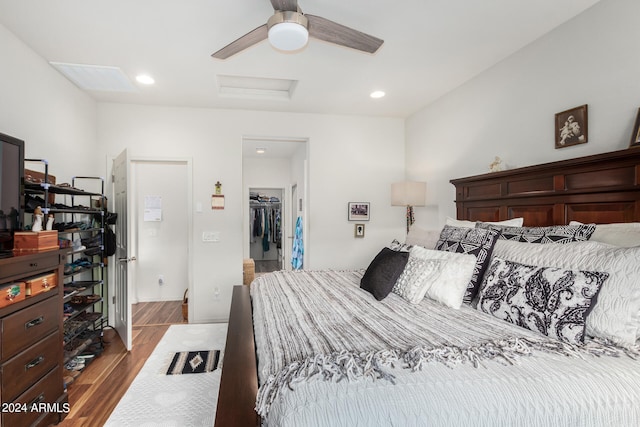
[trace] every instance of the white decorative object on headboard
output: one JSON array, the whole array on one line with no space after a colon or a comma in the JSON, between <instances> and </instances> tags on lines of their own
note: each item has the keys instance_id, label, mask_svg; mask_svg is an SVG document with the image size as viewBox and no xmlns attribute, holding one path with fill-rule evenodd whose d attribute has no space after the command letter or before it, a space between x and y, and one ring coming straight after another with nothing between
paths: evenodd
<instances>
[{"instance_id":1,"label":"white decorative object on headboard","mask_svg":"<svg viewBox=\"0 0 640 427\"><path fill-rule=\"evenodd\" d=\"M504 165L502 160L499 156L495 156L495 158L493 162L489 164L489 172L496 172L504 170Z\"/></svg>"}]
</instances>

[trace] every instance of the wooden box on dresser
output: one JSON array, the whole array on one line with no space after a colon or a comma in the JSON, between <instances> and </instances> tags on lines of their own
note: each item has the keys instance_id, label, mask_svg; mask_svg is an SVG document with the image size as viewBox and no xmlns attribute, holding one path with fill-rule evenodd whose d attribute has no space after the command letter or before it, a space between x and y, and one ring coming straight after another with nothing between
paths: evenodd
<instances>
[{"instance_id":1,"label":"wooden box on dresser","mask_svg":"<svg viewBox=\"0 0 640 427\"><path fill-rule=\"evenodd\" d=\"M1 425L9 427L24 426L45 426L58 423L68 411L68 400L63 381L63 300L62 277L66 251L53 250L43 252L24 254L3 254L0 258L0 288L16 282L27 282L42 276L54 274L57 278L55 286L50 287L47 291L38 293L0 309L0 383Z\"/></svg>"}]
</instances>

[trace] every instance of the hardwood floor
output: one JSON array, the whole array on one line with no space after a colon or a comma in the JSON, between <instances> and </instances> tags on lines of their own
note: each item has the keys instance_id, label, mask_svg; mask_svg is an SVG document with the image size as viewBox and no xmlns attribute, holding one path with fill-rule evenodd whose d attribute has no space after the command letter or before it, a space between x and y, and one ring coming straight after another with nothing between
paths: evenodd
<instances>
[{"instance_id":1,"label":"hardwood floor","mask_svg":"<svg viewBox=\"0 0 640 427\"><path fill-rule=\"evenodd\" d=\"M177 323L186 323L182 317L182 301L140 303L132 306L133 320L132 350L127 352L114 329L106 329L104 334L105 348L104 352L85 368L83 372L68 388L70 412L59 427L76 427L81 426L94 427L103 425L170 325Z\"/></svg>"},{"instance_id":2,"label":"hardwood floor","mask_svg":"<svg viewBox=\"0 0 640 427\"><path fill-rule=\"evenodd\" d=\"M263 273L277 271L281 269L281 263L276 260L254 260L255 266L255 273Z\"/></svg>"},{"instance_id":3,"label":"hardwood floor","mask_svg":"<svg viewBox=\"0 0 640 427\"><path fill-rule=\"evenodd\" d=\"M140 303L132 305L132 309L133 325L138 326L146 326L170 324L183 323L187 322L183 320L182 311L182 301L164 301L162 302L154 302Z\"/></svg>"}]
</instances>

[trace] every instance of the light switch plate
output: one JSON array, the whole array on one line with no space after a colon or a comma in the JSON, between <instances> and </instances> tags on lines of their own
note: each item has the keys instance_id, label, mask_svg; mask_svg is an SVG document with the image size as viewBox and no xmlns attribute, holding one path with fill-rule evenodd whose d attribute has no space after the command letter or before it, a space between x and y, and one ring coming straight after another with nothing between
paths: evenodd
<instances>
[{"instance_id":1,"label":"light switch plate","mask_svg":"<svg viewBox=\"0 0 640 427\"><path fill-rule=\"evenodd\" d=\"M202 241L205 242L219 242L220 240L220 232L214 231L204 231L202 235Z\"/></svg>"}]
</instances>

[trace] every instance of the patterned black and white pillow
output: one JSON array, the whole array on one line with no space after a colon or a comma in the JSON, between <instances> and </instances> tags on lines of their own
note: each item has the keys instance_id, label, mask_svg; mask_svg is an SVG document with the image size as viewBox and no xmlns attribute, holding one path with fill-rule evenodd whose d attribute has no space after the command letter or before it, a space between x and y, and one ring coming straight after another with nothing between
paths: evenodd
<instances>
[{"instance_id":1,"label":"patterned black and white pillow","mask_svg":"<svg viewBox=\"0 0 640 427\"><path fill-rule=\"evenodd\" d=\"M525 328L568 343L579 344L584 341L585 324L587 316L595 304L597 295L602 285L609 276L607 272L578 271L559 268L533 266L514 262L495 257L485 275L480 294L478 309L501 319Z\"/></svg>"},{"instance_id":2,"label":"patterned black and white pillow","mask_svg":"<svg viewBox=\"0 0 640 427\"><path fill-rule=\"evenodd\" d=\"M495 225L491 224L477 222L475 228L492 229L500 231L499 239L531 243L547 244L548 243L556 243L563 244L576 241L584 241L588 240L594 232L596 228L595 224L567 225L562 225L542 227L516 227Z\"/></svg>"},{"instance_id":3,"label":"patterned black and white pillow","mask_svg":"<svg viewBox=\"0 0 640 427\"><path fill-rule=\"evenodd\" d=\"M386 247L395 251L409 252L413 246L408 244L399 242L396 238Z\"/></svg>"},{"instance_id":4,"label":"patterned black and white pillow","mask_svg":"<svg viewBox=\"0 0 640 427\"><path fill-rule=\"evenodd\" d=\"M440 237L436 245L436 249L444 251L468 254L476 256L476 265L464 296L463 302L470 304L477 294L485 272L490 262L493 249L498 238L499 232L493 229L475 228L456 227L445 225L441 232Z\"/></svg>"}]
</instances>

